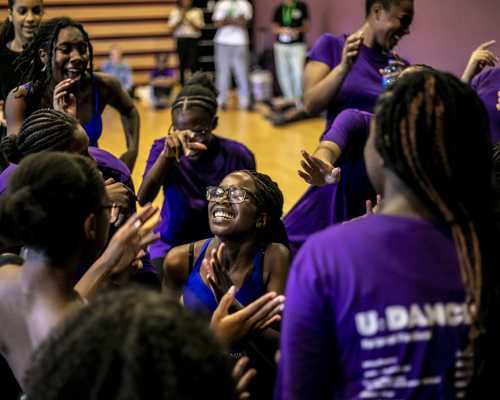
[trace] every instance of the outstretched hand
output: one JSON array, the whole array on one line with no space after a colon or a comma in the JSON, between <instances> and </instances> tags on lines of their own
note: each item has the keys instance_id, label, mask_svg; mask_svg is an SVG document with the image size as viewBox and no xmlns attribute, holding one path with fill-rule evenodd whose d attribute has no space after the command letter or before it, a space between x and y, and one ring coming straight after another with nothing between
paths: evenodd
<instances>
[{"instance_id":1,"label":"outstretched hand","mask_svg":"<svg viewBox=\"0 0 500 400\"><path fill-rule=\"evenodd\" d=\"M200 150L205 150L208 148L204 144L197 142L189 141L195 139L195 133L190 130L185 130L183 131L176 131L168 135L165 139L165 145L163 155L166 159L175 158L179 163L183 155L189 156L193 151Z\"/></svg>"},{"instance_id":2,"label":"outstretched hand","mask_svg":"<svg viewBox=\"0 0 500 400\"><path fill-rule=\"evenodd\" d=\"M54 90L53 99L53 106L55 110L61 111L66 113L76 119L76 99L73 93L69 93L69 89L75 85L76 81L71 79L66 79L57 84Z\"/></svg>"},{"instance_id":3,"label":"outstretched hand","mask_svg":"<svg viewBox=\"0 0 500 400\"><path fill-rule=\"evenodd\" d=\"M153 230L160 222L162 218L158 217L153 223L142 229L143 225L153 217L158 212L158 208L148 203L140 212L133 214L117 232L113 236L102 256L101 256L106 264L111 266L110 273L112 275L116 274L125 269L138 258L141 257L142 250L160 238L160 233L152 234Z\"/></svg>"},{"instance_id":4,"label":"outstretched hand","mask_svg":"<svg viewBox=\"0 0 500 400\"><path fill-rule=\"evenodd\" d=\"M274 292L267 293L242 309L232 314L229 314L229 309L234 299L236 291L236 287L232 286L224 296L223 296L212 316L210 328L216 337L223 343L230 347L242 341L248 341L256 333L266 329L282 319L280 315L284 308L285 297L281 295L279 296Z\"/></svg>"},{"instance_id":5,"label":"outstretched hand","mask_svg":"<svg viewBox=\"0 0 500 400\"><path fill-rule=\"evenodd\" d=\"M364 37L364 33L355 33L346 38L342 53L342 59L341 63L343 70L347 73L351 71L360 54L360 50Z\"/></svg>"},{"instance_id":6,"label":"outstretched hand","mask_svg":"<svg viewBox=\"0 0 500 400\"><path fill-rule=\"evenodd\" d=\"M482 44L475 50L473 52L465 69L461 79L466 84L470 85L474 76L478 74L487 66L494 66L498 59L488 48L496 43L495 39Z\"/></svg>"},{"instance_id":7,"label":"outstretched hand","mask_svg":"<svg viewBox=\"0 0 500 400\"><path fill-rule=\"evenodd\" d=\"M205 257L202 263L205 270L207 274L207 278L210 286L213 292L215 298L218 303L220 303L222 298L229 291L229 286L222 265L222 258L225 245L221 243L217 251L213 248L211 252L211 258L209 262Z\"/></svg>"},{"instance_id":8,"label":"outstretched hand","mask_svg":"<svg viewBox=\"0 0 500 400\"><path fill-rule=\"evenodd\" d=\"M251 381L255 376L257 372L254 368L250 368L245 374L244 372L246 367L248 364L249 358L245 356L240 358L233 368L232 375L233 380L236 382L236 390L239 396L239 400L245 400L250 398L250 393L246 391L246 389Z\"/></svg>"},{"instance_id":9,"label":"outstretched hand","mask_svg":"<svg viewBox=\"0 0 500 400\"><path fill-rule=\"evenodd\" d=\"M310 155L304 150L300 152L305 159L301 161L301 165L304 171L298 170L298 174L307 183L318 186L323 186L327 184L333 184L339 182L341 176L340 173L340 168L333 166L314 156Z\"/></svg>"}]
</instances>

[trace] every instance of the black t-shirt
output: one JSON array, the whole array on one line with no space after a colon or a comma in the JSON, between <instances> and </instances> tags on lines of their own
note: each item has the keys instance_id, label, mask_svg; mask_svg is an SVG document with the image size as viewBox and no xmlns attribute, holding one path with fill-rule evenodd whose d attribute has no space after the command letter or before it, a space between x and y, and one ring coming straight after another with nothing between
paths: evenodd
<instances>
[{"instance_id":1,"label":"black t-shirt","mask_svg":"<svg viewBox=\"0 0 500 400\"><path fill-rule=\"evenodd\" d=\"M287 26L293 28L298 28L302 26L303 20L307 20L308 16L307 5L301 1L297 1L294 9L291 10L291 20L289 24L285 24L283 20L283 15L286 10L286 5L284 11L284 7L283 3L277 7L275 13L274 17L273 22L278 24L281 27ZM277 38L277 42L288 43L295 43L304 41L303 35L301 32L296 40L282 40L278 34Z\"/></svg>"},{"instance_id":2,"label":"black t-shirt","mask_svg":"<svg viewBox=\"0 0 500 400\"><path fill-rule=\"evenodd\" d=\"M5 100L11 90L15 88L18 85L22 75L20 71L14 71L13 61L20 55L20 53L14 52L9 49L5 46L0 50L0 100Z\"/></svg>"}]
</instances>

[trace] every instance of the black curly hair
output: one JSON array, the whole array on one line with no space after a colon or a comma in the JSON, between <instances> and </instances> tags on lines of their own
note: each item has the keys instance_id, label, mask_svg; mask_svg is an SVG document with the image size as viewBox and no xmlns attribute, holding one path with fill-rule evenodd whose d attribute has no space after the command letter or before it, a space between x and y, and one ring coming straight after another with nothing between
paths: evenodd
<instances>
[{"instance_id":1,"label":"black curly hair","mask_svg":"<svg viewBox=\"0 0 500 400\"><path fill-rule=\"evenodd\" d=\"M387 11L389 11L391 6L394 5L398 6L402 3L406 1L411 1L409 2L413 3L413 0L366 0L365 3L365 18L368 18L370 14L372 6L377 3L381 5L382 5L383 9Z\"/></svg>"},{"instance_id":2,"label":"black curly hair","mask_svg":"<svg viewBox=\"0 0 500 400\"><path fill-rule=\"evenodd\" d=\"M88 36L82 25L67 17L56 17L42 24L35 35L34 40L21 54L15 61L16 70L21 71L22 75L19 85L29 82L34 95L33 103L35 109L40 108L41 99L43 98L46 87L52 76L52 61L58 36L61 30L70 27L76 28L81 32L87 45L89 56L89 64L86 71L90 74L88 78L83 75L82 79L92 79L93 69L93 49ZM47 63L43 64L39 54L41 48L47 53Z\"/></svg>"},{"instance_id":3,"label":"black curly hair","mask_svg":"<svg viewBox=\"0 0 500 400\"><path fill-rule=\"evenodd\" d=\"M217 97L219 93L213 81L213 78L211 74L207 72L196 72L180 91L172 105L172 113L177 109L181 109L183 113L193 107L199 107L206 111L212 119L216 115L218 106Z\"/></svg>"},{"instance_id":4,"label":"black curly hair","mask_svg":"<svg viewBox=\"0 0 500 400\"><path fill-rule=\"evenodd\" d=\"M131 288L106 294L68 319L52 333L48 340L41 345L35 354L31 370L27 374L26 394L30 400L92 399L97 400L137 400L149 398L161 400L214 398L213 399L237 399L234 382L231 377L231 366L227 353L203 324L192 315L175 300L151 291L139 288Z\"/></svg>"},{"instance_id":5,"label":"black curly hair","mask_svg":"<svg viewBox=\"0 0 500 400\"><path fill-rule=\"evenodd\" d=\"M500 356L500 318L500 258L497 250L500 234L493 207L491 146L488 117L483 104L475 92L450 74L431 70L420 70L402 77L381 96L376 104L375 121L375 146L385 162L428 207L435 215L448 222L452 230L466 292L466 303L474 306L475 310L471 332L471 340L474 357L474 373L468 387L468 399L488 398L497 385L498 363Z\"/></svg>"},{"instance_id":6,"label":"black curly hair","mask_svg":"<svg viewBox=\"0 0 500 400\"><path fill-rule=\"evenodd\" d=\"M61 254L61 248L72 249L75 241L83 235L83 223L86 218L103 206L107 197L103 179L96 166L84 157L58 152L42 152L25 157L9 176L5 194L0 197L0 239L7 244L23 244L44 252L54 260Z\"/></svg>"},{"instance_id":7,"label":"black curly hair","mask_svg":"<svg viewBox=\"0 0 500 400\"><path fill-rule=\"evenodd\" d=\"M18 135L11 135L4 138L0 145L0 149L10 163L18 164L25 156L45 150L56 151L64 151L74 138L79 125L76 119L63 112L51 109L42 109L36 111L29 115L23 123L21 127Z\"/></svg>"}]
</instances>

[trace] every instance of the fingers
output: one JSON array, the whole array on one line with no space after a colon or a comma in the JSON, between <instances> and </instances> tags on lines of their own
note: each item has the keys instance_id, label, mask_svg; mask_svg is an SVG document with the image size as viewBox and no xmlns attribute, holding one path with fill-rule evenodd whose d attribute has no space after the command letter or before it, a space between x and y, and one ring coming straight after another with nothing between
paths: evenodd
<instances>
[{"instance_id":1,"label":"fingers","mask_svg":"<svg viewBox=\"0 0 500 400\"><path fill-rule=\"evenodd\" d=\"M229 309L233 301L235 296L236 290L235 285L231 286L227 293L223 296L217 308L214 313L212 320L217 314L217 318L221 318L228 315L229 313Z\"/></svg>"},{"instance_id":2,"label":"fingers","mask_svg":"<svg viewBox=\"0 0 500 400\"><path fill-rule=\"evenodd\" d=\"M382 208L383 200L382 195L378 194L377 194L376 198L377 204L377 209L379 212Z\"/></svg>"},{"instance_id":3,"label":"fingers","mask_svg":"<svg viewBox=\"0 0 500 400\"><path fill-rule=\"evenodd\" d=\"M105 187L106 186L110 185L114 183L114 179L112 178L108 178L110 179L105 180L104 185L105 183Z\"/></svg>"},{"instance_id":4,"label":"fingers","mask_svg":"<svg viewBox=\"0 0 500 400\"><path fill-rule=\"evenodd\" d=\"M250 393L244 392L257 373L256 369L252 368L247 371L239 381L236 387L237 392L240 393L239 399L247 399L250 397Z\"/></svg>"},{"instance_id":5,"label":"fingers","mask_svg":"<svg viewBox=\"0 0 500 400\"><path fill-rule=\"evenodd\" d=\"M366 200L366 214L369 215L373 214L373 208L371 200Z\"/></svg>"},{"instance_id":6,"label":"fingers","mask_svg":"<svg viewBox=\"0 0 500 400\"><path fill-rule=\"evenodd\" d=\"M403 68L407 67L406 66L406 65L403 60L396 51L393 51L393 54L397 61L403 64Z\"/></svg>"},{"instance_id":7,"label":"fingers","mask_svg":"<svg viewBox=\"0 0 500 400\"><path fill-rule=\"evenodd\" d=\"M312 177L308 174L300 170L297 170L298 174L306 183L310 184L312 180Z\"/></svg>"},{"instance_id":8,"label":"fingers","mask_svg":"<svg viewBox=\"0 0 500 400\"><path fill-rule=\"evenodd\" d=\"M486 42L480 45L477 49L478 50L483 50L491 46L497 42L495 40L491 40L491 41Z\"/></svg>"},{"instance_id":9,"label":"fingers","mask_svg":"<svg viewBox=\"0 0 500 400\"><path fill-rule=\"evenodd\" d=\"M217 282L210 264L208 260L206 258L202 260L202 264L206 272L207 276L209 280L211 279L215 282L213 283L217 283Z\"/></svg>"},{"instance_id":10,"label":"fingers","mask_svg":"<svg viewBox=\"0 0 500 400\"><path fill-rule=\"evenodd\" d=\"M248 365L249 359L246 355L237 361L233 368L232 373L232 377L235 381L239 381L243 375L247 365Z\"/></svg>"},{"instance_id":11,"label":"fingers","mask_svg":"<svg viewBox=\"0 0 500 400\"><path fill-rule=\"evenodd\" d=\"M266 322L261 326L259 328L260 331L262 331L269 328L281 320L281 316L279 315L275 315Z\"/></svg>"}]
</instances>

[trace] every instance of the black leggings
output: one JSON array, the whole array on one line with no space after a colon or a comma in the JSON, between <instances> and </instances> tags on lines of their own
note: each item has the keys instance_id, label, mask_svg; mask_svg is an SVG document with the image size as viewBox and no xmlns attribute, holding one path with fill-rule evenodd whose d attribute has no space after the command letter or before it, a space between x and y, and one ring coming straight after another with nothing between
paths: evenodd
<instances>
[{"instance_id":1,"label":"black leggings","mask_svg":"<svg viewBox=\"0 0 500 400\"><path fill-rule=\"evenodd\" d=\"M180 80L182 85L184 85L184 71L188 66L190 69L192 74L198 70L198 39L192 38L178 38L177 43L177 51L179 59Z\"/></svg>"}]
</instances>

